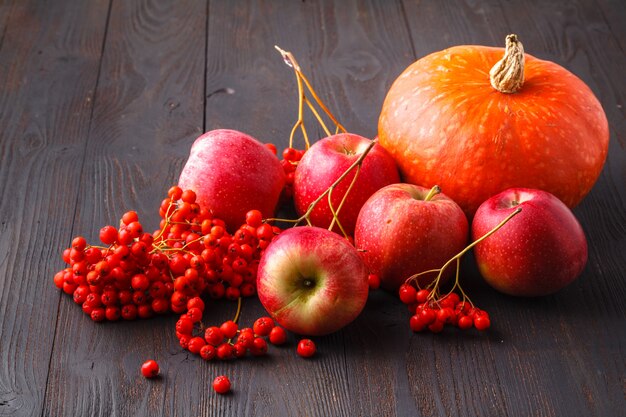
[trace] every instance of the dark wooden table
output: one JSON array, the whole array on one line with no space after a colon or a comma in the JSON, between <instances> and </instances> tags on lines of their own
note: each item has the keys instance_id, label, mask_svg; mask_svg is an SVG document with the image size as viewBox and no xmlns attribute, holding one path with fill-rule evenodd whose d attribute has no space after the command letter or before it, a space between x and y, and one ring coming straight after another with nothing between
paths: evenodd
<instances>
[{"instance_id":1,"label":"dark wooden table","mask_svg":"<svg viewBox=\"0 0 626 417\"><path fill-rule=\"evenodd\" d=\"M196 416L200 415L431 416L626 416L626 118L626 2L618 0L501 1L369 1L31 0L0 0L0 415L21 416ZM587 233L590 249L588 266L578 281L558 294L540 299L520 299L501 295L483 284L467 260L463 280L477 303L492 313L493 327L488 333L448 331L438 335L410 333L406 309L392 294L373 293L363 314L350 327L318 341L319 355L311 361L296 357L294 335L285 348L272 348L267 358L207 363L179 348L174 332L175 316L112 324L94 324L71 299L54 288L52 275L64 266L59 255L77 233L95 242L100 226L114 222L127 210L135 208L151 231L157 227L157 205L177 178L193 140L203 131L221 127L235 128L284 148L297 112L294 75L273 48L275 43L293 52L323 99L350 131L373 138L384 93L398 74L417 57L457 44L501 45L507 33L518 33L529 53L565 66L587 82L605 108L612 133L608 159L596 187L574 211ZM153 382L139 376L139 366L147 357L159 360L163 375ZM219 397L210 388L213 377L223 373L232 378L233 394ZM234 315L235 305L220 301L207 309L216 324ZM241 321L249 322L264 312L258 302L246 301Z\"/></svg>"}]
</instances>

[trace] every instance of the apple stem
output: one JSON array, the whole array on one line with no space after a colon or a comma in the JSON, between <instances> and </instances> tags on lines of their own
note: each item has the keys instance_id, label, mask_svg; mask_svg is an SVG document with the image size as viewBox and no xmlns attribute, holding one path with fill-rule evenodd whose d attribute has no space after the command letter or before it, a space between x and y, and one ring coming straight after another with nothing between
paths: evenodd
<instances>
[{"instance_id":1,"label":"apple stem","mask_svg":"<svg viewBox=\"0 0 626 417\"><path fill-rule=\"evenodd\" d=\"M341 125L335 117L325 105L319 97L306 77L302 72L300 67L292 53L284 50L275 45L275 49L279 51L285 63L294 70L297 81L299 102L298 107L298 118L291 131L289 141L289 147L293 147L293 138L298 127L302 131L307 151L310 146L310 144L304 122L303 113L304 103L308 106L327 136L331 136L330 132L319 113L314 106L312 101L307 98L305 88L310 94L315 102L331 120L336 125L336 133L340 132L347 133L346 129Z\"/></svg>"},{"instance_id":2,"label":"apple stem","mask_svg":"<svg viewBox=\"0 0 626 417\"><path fill-rule=\"evenodd\" d=\"M436 195L440 193L441 193L441 189L438 185L434 185L436 186L433 186L427 195L424 199L424 201L429 201Z\"/></svg>"},{"instance_id":3,"label":"apple stem","mask_svg":"<svg viewBox=\"0 0 626 417\"><path fill-rule=\"evenodd\" d=\"M418 277L426 274L438 272L438 275L432 283L427 286L433 289L429 295L429 299L438 299L439 284L444 272L452 262L456 261L457 263L455 282L449 293L451 293L455 288L459 288L464 298L468 300L473 305L467 296L463 291L459 283L460 260L462 256L478 244L490 236L498 230L512 218L521 212L522 208L518 207L496 226L488 232L470 244L460 252L447 261L441 268L428 270L415 274L408 278L405 282L409 283L417 280Z\"/></svg>"}]
</instances>

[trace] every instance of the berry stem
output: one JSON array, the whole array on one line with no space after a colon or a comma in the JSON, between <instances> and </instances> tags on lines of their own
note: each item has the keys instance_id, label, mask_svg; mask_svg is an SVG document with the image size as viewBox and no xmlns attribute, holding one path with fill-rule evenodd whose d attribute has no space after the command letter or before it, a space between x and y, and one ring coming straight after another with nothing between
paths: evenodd
<instances>
[{"instance_id":1,"label":"berry stem","mask_svg":"<svg viewBox=\"0 0 626 417\"><path fill-rule=\"evenodd\" d=\"M297 61L291 52L286 51L275 45L275 49L279 51L286 65L293 68L297 80L299 104L298 105L298 118L291 131L289 141L289 147L293 147L293 138L298 127L302 131L307 151L310 145L304 122L303 112L304 104L306 104L313 114L325 132L327 136L332 135L324 122L319 113L315 108L312 101L307 98L305 88L305 86L315 102L331 120L335 124L337 132L341 131L346 133L346 129L341 125L335 117L325 105L319 97L306 77L302 72L300 67Z\"/></svg>"},{"instance_id":2,"label":"berry stem","mask_svg":"<svg viewBox=\"0 0 626 417\"><path fill-rule=\"evenodd\" d=\"M321 126L325 132L326 136L331 136L331 134L322 118L321 117L318 112L310 101L305 97L304 99L307 105L316 118L318 122Z\"/></svg>"},{"instance_id":3,"label":"berry stem","mask_svg":"<svg viewBox=\"0 0 626 417\"><path fill-rule=\"evenodd\" d=\"M328 230L332 230L335 223L336 223L346 239L348 236L340 222L338 216L339 212L343 206L349 194L353 187L360 172L361 165L357 165L355 174L348 188L344 194L340 203L336 211L334 209L331 200L331 196L332 190L328 194L328 201L330 210L333 215L333 219L328 229Z\"/></svg>"},{"instance_id":4,"label":"berry stem","mask_svg":"<svg viewBox=\"0 0 626 417\"><path fill-rule=\"evenodd\" d=\"M436 279L428 286L433 288L428 298L434 299L438 293L439 283L444 272L451 263L455 261L457 262L457 271L455 281L452 290L457 287L460 289L459 280L460 258L475 246L490 236L498 230L512 218L523 210L519 207L510 214L496 226L488 232L470 244L460 252L447 261L441 268L426 271L415 274L408 278L405 282L409 283L424 274L438 272ZM465 293L463 293L464 297Z\"/></svg>"},{"instance_id":5,"label":"berry stem","mask_svg":"<svg viewBox=\"0 0 626 417\"><path fill-rule=\"evenodd\" d=\"M370 151L376 144L379 140L375 139L369 143L367 147L351 165L321 194L310 204L306 212L300 217L296 219L290 219L270 218L263 221L267 222L278 221L292 223L296 226L303 221L306 221L308 225L311 225L310 216L314 208L320 201L334 190L337 186L352 170L356 168L360 169L364 159ZM351 184L344 196L348 194L353 184ZM338 210L332 213L338 213Z\"/></svg>"},{"instance_id":6,"label":"berry stem","mask_svg":"<svg viewBox=\"0 0 626 417\"><path fill-rule=\"evenodd\" d=\"M240 317L241 312L242 308L242 297L238 297L238 301L236 313L234 319L233 317L233 322L236 323L237 323Z\"/></svg>"}]
</instances>

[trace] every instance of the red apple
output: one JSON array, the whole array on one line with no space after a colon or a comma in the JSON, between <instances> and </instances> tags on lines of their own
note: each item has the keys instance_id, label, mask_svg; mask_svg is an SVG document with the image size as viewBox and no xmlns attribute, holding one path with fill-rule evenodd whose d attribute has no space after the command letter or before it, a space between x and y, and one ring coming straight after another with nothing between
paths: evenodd
<instances>
[{"instance_id":1,"label":"red apple","mask_svg":"<svg viewBox=\"0 0 626 417\"><path fill-rule=\"evenodd\" d=\"M190 155L181 173L178 185L183 189L193 190L197 196L197 203L211 210L215 216L225 221L230 231L234 231L245 222L245 215L249 210L258 209L267 217L273 216L285 181L285 173L276 156L261 143L249 135L233 130L220 129L210 131L197 138L191 148Z\"/></svg>"},{"instance_id":2,"label":"red apple","mask_svg":"<svg viewBox=\"0 0 626 417\"><path fill-rule=\"evenodd\" d=\"M370 139L354 134L347 133L335 135L322 139L314 144L304 155L295 172L294 185L294 196L295 208L299 215L303 215L312 203L354 163L371 143ZM360 208L373 193L384 186L400 181L398 171L394 160L384 148L376 144L364 158L358 177L339 213L339 219L347 234L352 234ZM311 213L310 219L313 225L325 228L329 227L333 218L327 198L323 198ZM342 199L349 187L354 177L356 169L341 181L332 193L332 200L333 208L337 209ZM336 226L333 230L337 231Z\"/></svg>"},{"instance_id":3,"label":"red apple","mask_svg":"<svg viewBox=\"0 0 626 417\"><path fill-rule=\"evenodd\" d=\"M258 269L257 288L259 298L264 307L279 324L289 330L299 334L317 336L332 333L342 328L354 320L362 310L368 297L368 271L356 250L346 239L325 229L315 227L303 226L287 229L275 238L262 255Z\"/></svg>"},{"instance_id":4,"label":"red apple","mask_svg":"<svg viewBox=\"0 0 626 417\"><path fill-rule=\"evenodd\" d=\"M472 235L474 240L478 239L498 224L518 207L522 208L522 212L515 216L497 231L475 246L475 257L480 271L486 282L499 291L507 294L519 296L539 296L551 294L565 287L577 278L583 270L587 260L587 242L582 228L570 209L555 196L545 191L521 188L512 188L493 196L482 204L476 213L472 225Z\"/></svg>"},{"instance_id":5,"label":"red apple","mask_svg":"<svg viewBox=\"0 0 626 417\"><path fill-rule=\"evenodd\" d=\"M431 189L409 184L392 184L381 189L372 195L361 209L356 223L355 236L355 245L371 272L378 275L381 281L381 287L395 292L404 281L414 274L433 269L441 268L449 259L464 249L468 238L468 222L462 210L453 200L441 193L432 195ZM426 274L419 279L420 287L430 283L438 274ZM443 277L449 277L454 268L450 268Z\"/></svg>"}]
</instances>

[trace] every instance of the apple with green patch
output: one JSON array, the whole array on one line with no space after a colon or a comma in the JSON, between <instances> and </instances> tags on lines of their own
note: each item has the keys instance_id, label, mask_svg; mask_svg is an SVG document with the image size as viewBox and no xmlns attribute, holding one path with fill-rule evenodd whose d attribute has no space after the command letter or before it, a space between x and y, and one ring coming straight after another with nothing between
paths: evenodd
<instances>
[{"instance_id":1,"label":"apple with green patch","mask_svg":"<svg viewBox=\"0 0 626 417\"><path fill-rule=\"evenodd\" d=\"M342 328L354 320L364 308L368 295L368 270L354 247L344 238L325 229L307 226L288 228L275 238L262 255L258 269L257 288L259 299L270 315L283 327L298 334L316 336L330 334Z\"/></svg>"}]
</instances>

